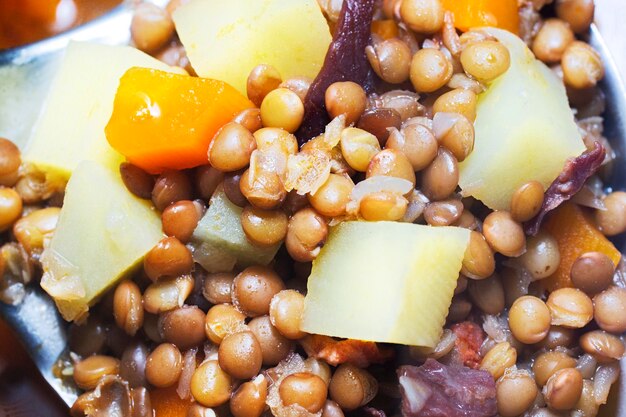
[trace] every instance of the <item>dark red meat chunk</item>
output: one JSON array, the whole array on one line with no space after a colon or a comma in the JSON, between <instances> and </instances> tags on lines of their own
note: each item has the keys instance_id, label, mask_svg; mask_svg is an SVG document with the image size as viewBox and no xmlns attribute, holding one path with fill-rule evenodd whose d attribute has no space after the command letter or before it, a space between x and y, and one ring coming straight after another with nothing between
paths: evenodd
<instances>
[{"instance_id":1,"label":"dark red meat chunk","mask_svg":"<svg viewBox=\"0 0 626 417\"><path fill-rule=\"evenodd\" d=\"M600 142L595 142L593 150L588 150L579 156L568 160L565 165L564 169L557 179L553 182L547 190L544 196L544 201L540 211L534 218L524 224L526 233L533 236L537 234L544 218L549 212L557 208L564 202L568 200L581 190L588 178L590 177L598 170L605 158L605 149Z\"/></svg>"},{"instance_id":2,"label":"dark red meat chunk","mask_svg":"<svg viewBox=\"0 0 626 417\"><path fill-rule=\"evenodd\" d=\"M460 366L447 366L429 358L421 367L409 366L403 366L397 370L402 397L402 412L404 417L491 417L497 414L495 381L488 372Z\"/></svg>"},{"instance_id":3,"label":"dark red meat chunk","mask_svg":"<svg viewBox=\"0 0 626 417\"><path fill-rule=\"evenodd\" d=\"M334 36L326 56L322 69L310 87L304 102L305 110L304 118L300 129L296 132L300 145L324 132L325 127L330 121L325 106L325 91L333 82L352 81L360 85L369 93L373 91L375 76L365 54L365 49L369 44L375 0L344 0Z\"/></svg>"}]
</instances>

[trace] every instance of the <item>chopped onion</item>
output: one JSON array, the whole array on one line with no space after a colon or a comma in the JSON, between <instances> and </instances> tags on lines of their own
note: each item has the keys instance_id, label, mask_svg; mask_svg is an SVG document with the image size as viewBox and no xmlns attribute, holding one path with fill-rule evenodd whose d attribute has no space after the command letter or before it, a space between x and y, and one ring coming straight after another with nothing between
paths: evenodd
<instances>
[{"instance_id":1,"label":"chopped onion","mask_svg":"<svg viewBox=\"0 0 626 417\"><path fill-rule=\"evenodd\" d=\"M620 374L619 362L616 362L598 367L594 379L594 396L597 404L606 404L612 384L616 382Z\"/></svg>"},{"instance_id":2,"label":"chopped onion","mask_svg":"<svg viewBox=\"0 0 626 417\"><path fill-rule=\"evenodd\" d=\"M415 415L421 411L431 394L431 390L428 386L417 379L406 376L399 376L399 383L402 389L408 410Z\"/></svg>"},{"instance_id":3,"label":"chopped onion","mask_svg":"<svg viewBox=\"0 0 626 417\"><path fill-rule=\"evenodd\" d=\"M418 220L423 213L427 204L431 201L419 190L413 190L408 197L409 204L408 204L406 212L404 216L401 220L402 222L413 223Z\"/></svg>"},{"instance_id":4,"label":"chopped onion","mask_svg":"<svg viewBox=\"0 0 626 417\"><path fill-rule=\"evenodd\" d=\"M587 185L585 185L578 193L573 196L572 201L577 204L588 207L600 210L606 210L606 207L602 198L596 194L592 188Z\"/></svg>"},{"instance_id":5,"label":"chopped onion","mask_svg":"<svg viewBox=\"0 0 626 417\"><path fill-rule=\"evenodd\" d=\"M584 354L578 359L576 367L582 374L583 378L588 379L592 379L596 371L597 363L596 359L592 356L588 354Z\"/></svg>"},{"instance_id":6,"label":"chopped onion","mask_svg":"<svg viewBox=\"0 0 626 417\"><path fill-rule=\"evenodd\" d=\"M436 138L440 140L447 135L452 128L457 123L461 116L457 113L437 112L433 118L432 128Z\"/></svg>"},{"instance_id":7,"label":"chopped onion","mask_svg":"<svg viewBox=\"0 0 626 417\"><path fill-rule=\"evenodd\" d=\"M197 367L196 356L198 349L197 347L189 349L185 352L183 360L183 366L181 374L179 378L179 382L176 390L178 395L182 399L189 399L191 395L190 386L192 377Z\"/></svg>"},{"instance_id":8,"label":"chopped onion","mask_svg":"<svg viewBox=\"0 0 626 417\"><path fill-rule=\"evenodd\" d=\"M357 207L359 205L361 200L367 195L377 192L385 191L404 195L413 190L413 185L410 181L396 177L382 176L374 176L357 183L353 189L350 197L352 202L356 203Z\"/></svg>"}]
</instances>

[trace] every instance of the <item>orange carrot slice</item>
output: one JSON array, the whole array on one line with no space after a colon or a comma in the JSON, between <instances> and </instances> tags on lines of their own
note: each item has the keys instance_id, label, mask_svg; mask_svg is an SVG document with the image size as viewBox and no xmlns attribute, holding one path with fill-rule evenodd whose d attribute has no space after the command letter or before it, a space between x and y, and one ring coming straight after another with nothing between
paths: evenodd
<instances>
[{"instance_id":1,"label":"orange carrot slice","mask_svg":"<svg viewBox=\"0 0 626 417\"><path fill-rule=\"evenodd\" d=\"M550 292L565 287L572 287L570 276L570 270L575 260L584 253L592 251L597 251L605 254L617 265L621 257L620 253L615 247L597 228L587 213L580 207L572 203L566 203L554 211L542 227L555 237L559 247L561 260L559 266L553 275L541 281Z\"/></svg>"},{"instance_id":2,"label":"orange carrot slice","mask_svg":"<svg viewBox=\"0 0 626 417\"><path fill-rule=\"evenodd\" d=\"M250 101L231 86L221 81L169 73L157 70L136 67L128 70L121 78L114 102L113 112L105 131L109 144L134 164L151 173L159 173L166 169L185 169L208 163L207 150L216 132L242 110L254 106Z\"/></svg>"},{"instance_id":3,"label":"orange carrot slice","mask_svg":"<svg viewBox=\"0 0 626 417\"><path fill-rule=\"evenodd\" d=\"M462 31L466 31L473 27L490 26L501 28L517 34L519 29L518 0L443 0L444 8L452 12L455 17L455 26Z\"/></svg>"}]
</instances>

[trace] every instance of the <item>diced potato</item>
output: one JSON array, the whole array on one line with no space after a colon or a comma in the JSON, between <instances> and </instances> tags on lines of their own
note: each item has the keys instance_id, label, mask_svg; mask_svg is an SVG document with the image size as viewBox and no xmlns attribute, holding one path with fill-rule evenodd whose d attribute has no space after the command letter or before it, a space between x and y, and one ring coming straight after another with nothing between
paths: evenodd
<instances>
[{"instance_id":1,"label":"diced potato","mask_svg":"<svg viewBox=\"0 0 626 417\"><path fill-rule=\"evenodd\" d=\"M193 248L194 260L204 267L208 272L220 272L229 271L236 265L243 267L254 265L267 265L275 256L281 244L268 247L256 247L249 242L242 228L240 217L243 209L230 202L220 185L210 200L210 206L193 233L191 244Z\"/></svg>"},{"instance_id":2,"label":"diced potato","mask_svg":"<svg viewBox=\"0 0 626 417\"><path fill-rule=\"evenodd\" d=\"M172 68L140 51L126 46L111 46L82 42L73 42L68 45L65 55L51 87L41 114L24 153L24 160L33 164L53 177L59 177L66 181L76 166L83 160L93 160L117 170L123 158L109 146L105 138L104 129L112 113L114 99L120 78L130 67L141 66L173 72L185 73L182 69Z\"/></svg>"},{"instance_id":3,"label":"diced potato","mask_svg":"<svg viewBox=\"0 0 626 417\"><path fill-rule=\"evenodd\" d=\"M539 181L546 188L553 182L562 170L567 159L581 154L586 149L571 112L563 84L549 68L535 58L522 40L516 36L503 30L490 28L485 30L498 38L510 50L511 64L509 70L490 85L486 92L479 96L475 126L476 137L474 150L460 165L460 185L464 193L480 200L492 209L509 210L512 195L521 185L532 180Z\"/></svg>"},{"instance_id":4,"label":"diced potato","mask_svg":"<svg viewBox=\"0 0 626 417\"><path fill-rule=\"evenodd\" d=\"M83 318L90 305L96 302L98 297L141 263L143 256L163 238L160 217L150 204L135 197L127 190L117 172L113 172L96 162L84 161L76 167L67 186L63 207L55 232L49 245L45 248L41 259L44 272L41 285L54 299L63 317L69 321Z\"/></svg>"},{"instance_id":5,"label":"diced potato","mask_svg":"<svg viewBox=\"0 0 626 417\"><path fill-rule=\"evenodd\" d=\"M306 332L353 339L429 347L434 347L439 340L452 298L470 234L469 230L453 227L433 227L394 222L344 222L332 229L328 240L314 263L308 283L308 293L305 299L305 308L301 329Z\"/></svg>"},{"instance_id":6,"label":"diced potato","mask_svg":"<svg viewBox=\"0 0 626 417\"><path fill-rule=\"evenodd\" d=\"M238 0L234 1L214 0L195 0L178 8L174 15L176 28L192 65L199 76L226 81L241 92L246 94L246 80L252 69L259 64L270 64L276 68L284 79L295 76L315 77L322 66L331 38L329 28L320 8L315 0Z\"/></svg>"}]
</instances>

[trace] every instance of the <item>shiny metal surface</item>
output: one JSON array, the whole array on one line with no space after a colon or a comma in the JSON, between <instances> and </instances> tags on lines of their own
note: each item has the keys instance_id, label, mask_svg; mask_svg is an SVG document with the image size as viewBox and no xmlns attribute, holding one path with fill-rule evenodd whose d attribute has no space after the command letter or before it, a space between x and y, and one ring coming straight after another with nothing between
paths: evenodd
<instances>
[{"instance_id":1,"label":"shiny metal surface","mask_svg":"<svg viewBox=\"0 0 626 417\"><path fill-rule=\"evenodd\" d=\"M0 52L0 123L0 136L10 137L23 147L29 137L31 127L35 122L55 68L65 46L71 40L95 41L110 44L123 44L129 41L129 27L132 11L128 4L123 4L107 15L59 36L24 47ZM68 405L72 404L77 394L76 388L64 385L52 373L52 368L58 358L66 352L67 344L66 323L62 320L50 298L36 285L30 285L25 300L19 306L10 306L0 303L0 316L15 329L44 377ZM615 165L611 184L620 189L626 189L626 90L607 48L597 28L593 26L589 41L602 55L606 68L606 75L602 84L607 97L607 108L605 116L605 134L617 151L619 163ZM626 377L620 380L619 394L614 399L613 408L603 415L626 416ZM622 252L626 252L626 239L617 242ZM622 360L622 375L626 375L626 361Z\"/></svg>"}]
</instances>

